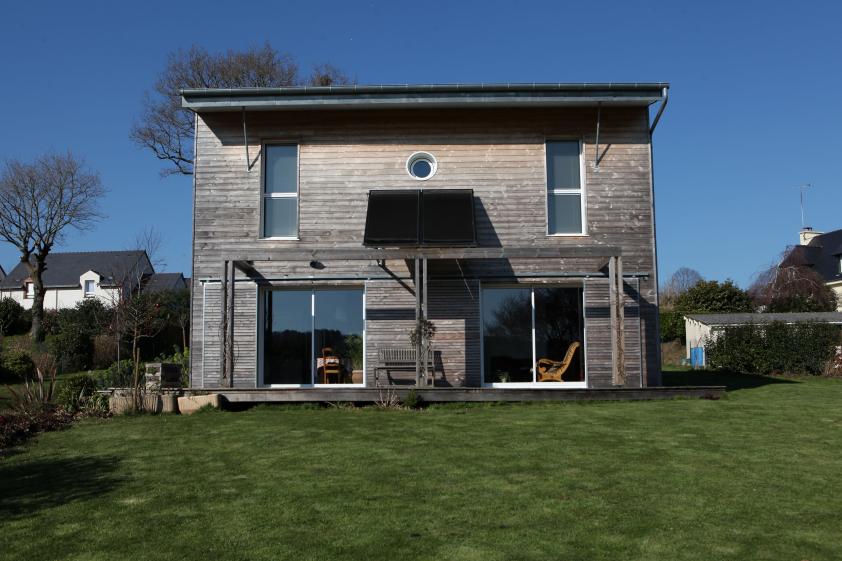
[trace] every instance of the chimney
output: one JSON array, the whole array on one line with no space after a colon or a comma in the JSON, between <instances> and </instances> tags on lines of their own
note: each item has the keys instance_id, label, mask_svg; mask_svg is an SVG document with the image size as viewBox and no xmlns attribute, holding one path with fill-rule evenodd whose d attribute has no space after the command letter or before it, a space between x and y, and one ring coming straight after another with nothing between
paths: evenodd
<instances>
[{"instance_id":1,"label":"chimney","mask_svg":"<svg viewBox=\"0 0 842 561\"><path fill-rule=\"evenodd\" d=\"M799 233L799 245L808 245L810 241L814 238L823 234L823 232L816 231L811 227L805 225Z\"/></svg>"}]
</instances>

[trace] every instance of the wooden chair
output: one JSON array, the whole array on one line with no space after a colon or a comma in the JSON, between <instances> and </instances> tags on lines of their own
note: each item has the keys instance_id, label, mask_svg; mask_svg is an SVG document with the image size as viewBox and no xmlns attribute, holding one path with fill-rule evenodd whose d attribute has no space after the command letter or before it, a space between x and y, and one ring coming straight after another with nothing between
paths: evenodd
<instances>
[{"instance_id":1,"label":"wooden chair","mask_svg":"<svg viewBox=\"0 0 842 561\"><path fill-rule=\"evenodd\" d=\"M339 357L333 354L333 349L329 347L322 348L322 383L326 384L330 384L330 376L335 376L337 384L341 383L342 372L341 361Z\"/></svg>"},{"instance_id":2,"label":"wooden chair","mask_svg":"<svg viewBox=\"0 0 842 561\"><path fill-rule=\"evenodd\" d=\"M539 359L537 363L538 377L538 382L552 381L563 382L562 377L571 364L576 351L580 345L579 341L574 341L568 348L563 360L559 362L544 358Z\"/></svg>"}]
</instances>

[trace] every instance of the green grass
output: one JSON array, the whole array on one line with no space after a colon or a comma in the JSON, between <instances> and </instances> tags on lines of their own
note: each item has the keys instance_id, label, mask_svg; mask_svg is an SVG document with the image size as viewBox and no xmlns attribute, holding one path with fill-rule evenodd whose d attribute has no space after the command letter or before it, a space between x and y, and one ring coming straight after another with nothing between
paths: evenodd
<instances>
[{"instance_id":1,"label":"green grass","mask_svg":"<svg viewBox=\"0 0 842 561\"><path fill-rule=\"evenodd\" d=\"M830 560L842 557L842 380L818 379L790 381L684 372L668 375L670 384L724 383L732 389L724 400L511 405L433 408L421 411L334 408L314 409L260 407L244 412L208 412L189 417L142 416L86 421L66 431L42 435L18 453L0 460L0 559L195 559L199 560L356 559L502 560L506 559L705 560Z\"/></svg>"}]
</instances>

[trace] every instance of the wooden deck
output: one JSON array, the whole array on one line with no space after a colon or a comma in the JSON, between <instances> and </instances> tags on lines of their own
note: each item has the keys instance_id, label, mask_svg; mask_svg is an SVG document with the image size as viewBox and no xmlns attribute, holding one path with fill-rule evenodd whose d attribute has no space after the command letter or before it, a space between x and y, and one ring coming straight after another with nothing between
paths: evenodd
<instances>
[{"instance_id":1,"label":"wooden deck","mask_svg":"<svg viewBox=\"0 0 842 561\"><path fill-rule=\"evenodd\" d=\"M583 401L647 400L681 398L718 399L725 396L725 386L675 386L671 387L584 389L539 389L465 388L419 388L415 390L424 403L449 402L488 402ZM390 393L400 399L404 399L412 386L378 388L301 388L279 389L240 389L222 388L218 390L186 389L186 393L219 393L228 401L234 403L342 402L371 403L385 400Z\"/></svg>"}]
</instances>

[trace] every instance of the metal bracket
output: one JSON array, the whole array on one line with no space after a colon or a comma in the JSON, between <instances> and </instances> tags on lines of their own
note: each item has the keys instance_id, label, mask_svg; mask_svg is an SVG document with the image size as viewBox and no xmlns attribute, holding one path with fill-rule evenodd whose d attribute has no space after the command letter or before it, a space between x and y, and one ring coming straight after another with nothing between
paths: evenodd
<instances>
[{"instance_id":1,"label":"metal bracket","mask_svg":"<svg viewBox=\"0 0 842 561\"><path fill-rule=\"evenodd\" d=\"M594 169L595 171L599 171L599 164L600 160L599 151L599 138L600 134L601 114L601 101L597 105L597 120L596 125L595 146Z\"/></svg>"},{"instance_id":2,"label":"metal bracket","mask_svg":"<svg viewBox=\"0 0 842 561\"><path fill-rule=\"evenodd\" d=\"M249 153L249 149L247 132L246 119L246 111L245 107L242 107L242 113L243 135L244 144L247 169L247 173L251 168L251 163Z\"/></svg>"}]
</instances>

